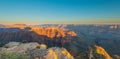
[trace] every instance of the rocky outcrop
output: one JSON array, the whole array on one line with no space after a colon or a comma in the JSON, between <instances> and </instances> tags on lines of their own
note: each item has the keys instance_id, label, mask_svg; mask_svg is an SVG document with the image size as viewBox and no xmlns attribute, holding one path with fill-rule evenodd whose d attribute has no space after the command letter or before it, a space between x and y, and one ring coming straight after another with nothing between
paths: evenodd
<instances>
[{"instance_id":1,"label":"rocky outcrop","mask_svg":"<svg viewBox=\"0 0 120 59\"><path fill-rule=\"evenodd\" d=\"M99 46L96 46L96 45L92 48L90 48L88 57L90 58L88 59L112 59L112 58L105 50L105 49Z\"/></svg>"},{"instance_id":2,"label":"rocky outcrop","mask_svg":"<svg viewBox=\"0 0 120 59\"><path fill-rule=\"evenodd\" d=\"M0 52L3 52L1 53L6 52L11 52L24 54L30 58L27 59L74 59L74 58L65 48L53 47L47 49L47 46L44 44L39 44L34 42L30 43L22 43L16 42L12 42L7 44L3 47L1 48L0 49L2 49Z\"/></svg>"},{"instance_id":3,"label":"rocky outcrop","mask_svg":"<svg viewBox=\"0 0 120 59\"><path fill-rule=\"evenodd\" d=\"M106 59L112 59L109 54L105 51L105 49L99 46L95 46L96 50L97 53L104 56L105 58Z\"/></svg>"},{"instance_id":4,"label":"rocky outcrop","mask_svg":"<svg viewBox=\"0 0 120 59\"><path fill-rule=\"evenodd\" d=\"M37 48L35 47L39 46L39 44L34 42L29 43L25 43L15 42L9 42L11 43L6 44L3 49L5 51L16 52L23 53L27 51L27 50L31 50Z\"/></svg>"},{"instance_id":5,"label":"rocky outcrop","mask_svg":"<svg viewBox=\"0 0 120 59\"><path fill-rule=\"evenodd\" d=\"M74 59L72 55L64 48L53 47L51 48L42 50L40 49L35 49L28 52L28 55L32 56L30 58L43 59Z\"/></svg>"},{"instance_id":6,"label":"rocky outcrop","mask_svg":"<svg viewBox=\"0 0 120 59\"><path fill-rule=\"evenodd\" d=\"M73 31L69 31L71 32L66 33L72 36L77 36L77 34Z\"/></svg>"},{"instance_id":7,"label":"rocky outcrop","mask_svg":"<svg viewBox=\"0 0 120 59\"><path fill-rule=\"evenodd\" d=\"M95 45L88 48L90 49L81 53L80 52L78 56L76 56L76 59L112 59L112 57L108 54L104 48L100 46ZM116 56L114 56L118 58L120 57Z\"/></svg>"},{"instance_id":8,"label":"rocky outcrop","mask_svg":"<svg viewBox=\"0 0 120 59\"><path fill-rule=\"evenodd\" d=\"M56 47L48 49L48 53L49 52L46 57L47 57L47 59L49 59L49 57L53 55L54 58L51 59L74 59L72 55L71 57L71 54L64 48L57 48Z\"/></svg>"}]
</instances>

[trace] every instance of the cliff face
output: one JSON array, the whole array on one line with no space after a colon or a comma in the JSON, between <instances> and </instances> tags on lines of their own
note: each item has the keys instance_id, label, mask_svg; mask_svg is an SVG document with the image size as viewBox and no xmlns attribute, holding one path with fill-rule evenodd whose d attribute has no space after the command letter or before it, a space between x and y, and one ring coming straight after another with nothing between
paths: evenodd
<instances>
[{"instance_id":1,"label":"cliff face","mask_svg":"<svg viewBox=\"0 0 120 59\"><path fill-rule=\"evenodd\" d=\"M71 38L77 36L75 32L73 31L66 31L64 27L64 29L62 28L57 27L55 26L51 26L47 27L46 25L46 27L36 26L25 26L24 24L22 25L7 26L6 28L0 28L0 45L3 45L12 41L21 42L33 42L44 43L52 46L54 43L54 45L58 44L59 45L63 44L67 42L70 42L70 39L73 39Z\"/></svg>"},{"instance_id":2,"label":"cliff face","mask_svg":"<svg viewBox=\"0 0 120 59\"><path fill-rule=\"evenodd\" d=\"M96 46L96 45L92 48L91 48L89 52L90 52L89 55L89 59L112 59L112 58L105 50L105 49L99 46Z\"/></svg>"},{"instance_id":3,"label":"cliff face","mask_svg":"<svg viewBox=\"0 0 120 59\"><path fill-rule=\"evenodd\" d=\"M77 59L112 59L112 57L107 53L103 47L98 46L94 45L96 46L92 46L88 48L90 49L85 52L80 53L76 58ZM116 57L116 56L115 55L115 57ZM117 55L117 57L118 57L118 56Z\"/></svg>"},{"instance_id":4,"label":"cliff face","mask_svg":"<svg viewBox=\"0 0 120 59\"><path fill-rule=\"evenodd\" d=\"M105 51L105 49L99 46L95 46L96 50L97 53L104 56L105 58L106 59L112 59L109 54Z\"/></svg>"},{"instance_id":5,"label":"cliff face","mask_svg":"<svg viewBox=\"0 0 120 59\"><path fill-rule=\"evenodd\" d=\"M77 36L77 35L74 31L66 32L64 28L60 28L53 26L49 27L43 27L45 28L41 27L30 27L31 29L31 31L33 31L40 35L44 35L50 38L59 37L64 37L68 35L73 36Z\"/></svg>"},{"instance_id":6,"label":"cliff face","mask_svg":"<svg viewBox=\"0 0 120 59\"><path fill-rule=\"evenodd\" d=\"M14 29L19 29L25 31L32 31L38 34L38 35L42 35L46 36L50 38L59 37L64 37L69 35L72 36L77 36L77 34L73 31L66 31L66 28L57 26L48 26L50 27L46 26L45 27L39 26L31 26L33 25L29 26L28 26L24 24L15 24L13 25L7 25L3 28L7 29L11 29L9 28Z\"/></svg>"},{"instance_id":7,"label":"cliff face","mask_svg":"<svg viewBox=\"0 0 120 59\"><path fill-rule=\"evenodd\" d=\"M57 47L48 49L48 54L46 55L46 59L74 59L72 55L65 49L63 48L55 48Z\"/></svg>"}]
</instances>

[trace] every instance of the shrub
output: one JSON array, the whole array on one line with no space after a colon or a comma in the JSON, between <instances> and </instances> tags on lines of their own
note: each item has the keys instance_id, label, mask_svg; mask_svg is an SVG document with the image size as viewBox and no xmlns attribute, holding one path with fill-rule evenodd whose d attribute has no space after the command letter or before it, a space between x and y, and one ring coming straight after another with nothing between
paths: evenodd
<instances>
[{"instance_id":1,"label":"shrub","mask_svg":"<svg viewBox=\"0 0 120 59\"><path fill-rule=\"evenodd\" d=\"M25 55L20 53L14 52L4 52L0 54L0 59L27 59L29 58Z\"/></svg>"}]
</instances>

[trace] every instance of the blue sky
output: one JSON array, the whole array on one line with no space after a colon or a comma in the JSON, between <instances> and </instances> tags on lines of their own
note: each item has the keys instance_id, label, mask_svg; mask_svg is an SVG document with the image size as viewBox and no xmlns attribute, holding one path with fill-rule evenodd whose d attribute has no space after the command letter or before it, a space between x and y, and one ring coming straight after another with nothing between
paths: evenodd
<instances>
[{"instance_id":1,"label":"blue sky","mask_svg":"<svg viewBox=\"0 0 120 59\"><path fill-rule=\"evenodd\" d=\"M15 23L24 23L31 24L48 23L120 23L120 0L0 0L0 23L6 24Z\"/></svg>"}]
</instances>

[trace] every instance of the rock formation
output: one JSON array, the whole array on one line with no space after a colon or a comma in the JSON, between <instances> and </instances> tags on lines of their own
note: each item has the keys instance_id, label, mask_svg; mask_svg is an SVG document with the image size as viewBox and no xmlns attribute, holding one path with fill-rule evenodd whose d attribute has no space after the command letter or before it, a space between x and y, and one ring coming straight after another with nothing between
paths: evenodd
<instances>
[{"instance_id":1,"label":"rock formation","mask_svg":"<svg viewBox=\"0 0 120 59\"><path fill-rule=\"evenodd\" d=\"M47 27L49 26L44 27L40 26L27 26L23 24L23 25L18 24L13 26L9 26L6 28L0 28L0 32L1 30L0 35L0 41L1 43L0 44L1 46L5 44L13 41L20 42L32 42L45 43L49 43L50 42L54 44L54 43L58 43L59 41L60 45L62 43L69 42L71 37L74 37L78 35L73 31L64 31L66 30L62 28L62 29L58 27L55 26L51 26ZM65 40L62 39L66 39L67 36L69 39L69 41ZM51 39L53 40L50 40ZM65 42L62 42L63 41Z\"/></svg>"},{"instance_id":2,"label":"rock formation","mask_svg":"<svg viewBox=\"0 0 120 59\"><path fill-rule=\"evenodd\" d=\"M33 31L40 35L44 35L51 38L58 37L63 37L67 36L68 33L70 36L77 36L77 35L74 31L66 32L65 29L56 27L57 26L44 27L33 27L35 26L29 28L31 28L31 31Z\"/></svg>"},{"instance_id":3,"label":"rock formation","mask_svg":"<svg viewBox=\"0 0 120 59\"><path fill-rule=\"evenodd\" d=\"M71 32L66 33L72 36L77 36L77 34L73 31L69 31Z\"/></svg>"},{"instance_id":4,"label":"rock formation","mask_svg":"<svg viewBox=\"0 0 120 59\"><path fill-rule=\"evenodd\" d=\"M105 49L99 46L96 46L96 45L92 48L91 48L89 52L90 52L89 55L89 59L112 59L112 58L105 50Z\"/></svg>"},{"instance_id":5,"label":"rock formation","mask_svg":"<svg viewBox=\"0 0 120 59\"><path fill-rule=\"evenodd\" d=\"M30 58L43 59L74 59L72 55L64 48L53 47L48 49L43 50L39 49L35 49L28 52L29 54L28 55L32 56Z\"/></svg>"},{"instance_id":6,"label":"rock formation","mask_svg":"<svg viewBox=\"0 0 120 59\"><path fill-rule=\"evenodd\" d=\"M39 44L34 42L28 43L23 43L25 44L18 42L11 42L9 43L4 46L5 48L2 50L7 51L16 52L23 53L27 51L27 50L31 50L37 48L35 47L39 46Z\"/></svg>"},{"instance_id":7,"label":"rock formation","mask_svg":"<svg viewBox=\"0 0 120 59\"><path fill-rule=\"evenodd\" d=\"M120 28L120 26L118 25L112 25L108 28L112 29L116 29Z\"/></svg>"},{"instance_id":8,"label":"rock formation","mask_svg":"<svg viewBox=\"0 0 120 59\"><path fill-rule=\"evenodd\" d=\"M96 50L97 53L104 56L105 58L106 59L112 59L109 54L105 51L105 49L99 46L95 46Z\"/></svg>"},{"instance_id":9,"label":"rock formation","mask_svg":"<svg viewBox=\"0 0 120 59\"><path fill-rule=\"evenodd\" d=\"M47 46L45 44L41 44L39 45L39 44L34 42L32 43L22 43L16 42L13 42L6 44L5 47L0 48L2 49L0 52L3 52L1 53L6 52L11 52L24 54L30 58L27 59L74 59L74 58L65 48L53 47L47 49ZM39 48L37 47L39 46Z\"/></svg>"}]
</instances>

